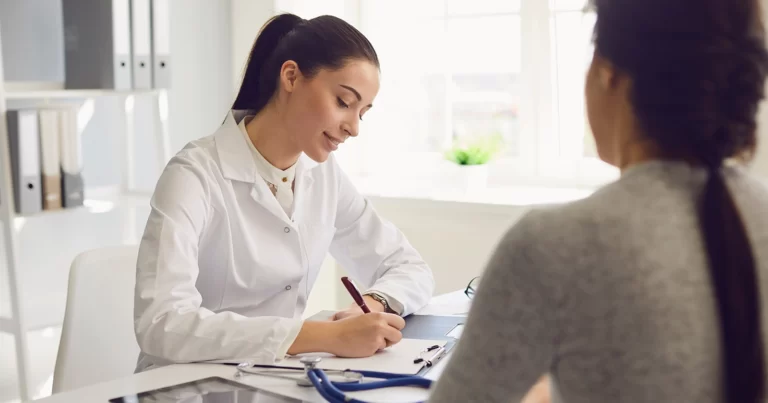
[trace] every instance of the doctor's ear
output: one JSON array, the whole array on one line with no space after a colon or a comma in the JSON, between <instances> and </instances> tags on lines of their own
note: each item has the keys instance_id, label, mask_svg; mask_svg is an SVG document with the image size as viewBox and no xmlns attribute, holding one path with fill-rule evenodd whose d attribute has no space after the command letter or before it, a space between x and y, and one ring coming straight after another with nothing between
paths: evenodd
<instances>
[{"instance_id":1,"label":"doctor's ear","mask_svg":"<svg viewBox=\"0 0 768 403\"><path fill-rule=\"evenodd\" d=\"M284 89L289 92L293 92L296 85L296 81L300 78L302 74L296 62L292 60L287 60L282 64L280 72L280 81Z\"/></svg>"}]
</instances>

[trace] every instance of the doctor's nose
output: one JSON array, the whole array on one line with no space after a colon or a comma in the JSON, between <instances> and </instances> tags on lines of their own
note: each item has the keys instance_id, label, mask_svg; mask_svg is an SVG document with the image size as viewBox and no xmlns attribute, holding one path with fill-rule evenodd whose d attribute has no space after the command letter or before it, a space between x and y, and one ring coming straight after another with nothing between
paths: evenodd
<instances>
[{"instance_id":1,"label":"doctor's nose","mask_svg":"<svg viewBox=\"0 0 768 403\"><path fill-rule=\"evenodd\" d=\"M344 123L341 128L343 132L346 136L355 137L358 135L359 131L359 126L358 122L353 122L355 123Z\"/></svg>"}]
</instances>

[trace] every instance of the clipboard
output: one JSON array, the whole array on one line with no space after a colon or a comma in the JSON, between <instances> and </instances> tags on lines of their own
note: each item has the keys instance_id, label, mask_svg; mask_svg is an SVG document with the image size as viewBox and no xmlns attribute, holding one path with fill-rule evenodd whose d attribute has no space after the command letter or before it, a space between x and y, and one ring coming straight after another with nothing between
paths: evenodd
<instances>
[{"instance_id":1,"label":"clipboard","mask_svg":"<svg viewBox=\"0 0 768 403\"><path fill-rule=\"evenodd\" d=\"M402 331L403 338L408 339L435 340L446 340L443 353L433 359L431 366L422 368L417 375L423 376L430 370L443 358L448 355L455 346L458 339L455 334L460 334L466 320L466 316L448 316L426 315L410 315L404 318L406 323L405 327ZM331 320L335 312L333 311L322 311L306 319L308 321L326 321Z\"/></svg>"},{"instance_id":2,"label":"clipboard","mask_svg":"<svg viewBox=\"0 0 768 403\"><path fill-rule=\"evenodd\" d=\"M448 355L455 346L458 339L450 335L458 328L463 328L466 318L465 316L446 316L424 315L410 315L405 318L406 325L402 332L404 338L417 339L446 340L443 353L432 360L432 365L428 367L425 366L417 375L424 376L442 359Z\"/></svg>"}]
</instances>

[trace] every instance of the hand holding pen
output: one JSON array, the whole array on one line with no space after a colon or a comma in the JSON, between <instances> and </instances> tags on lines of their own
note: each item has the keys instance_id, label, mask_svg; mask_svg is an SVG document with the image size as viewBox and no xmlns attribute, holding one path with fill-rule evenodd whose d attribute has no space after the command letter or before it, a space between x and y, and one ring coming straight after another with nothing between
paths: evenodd
<instances>
[{"instance_id":1,"label":"hand holding pen","mask_svg":"<svg viewBox=\"0 0 768 403\"><path fill-rule=\"evenodd\" d=\"M359 358L372 356L377 352L398 343L402 338L401 330L406 326L403 318L395 314L380 312L372 312L365 300L347 278L342 280L355 301L354 312L350 312L350 316L340 319L336 318L332 321L305 321L292 349L287 352L293 355L305 352L327 352L340 357Z\"/></svg>"},{"instance_id":2,"label":"hand holding pen","mask_svg":"<svg viewBox=\"0 0 768 403\"><path fill-rule=\"evenodd\" d=\"M347 290L353 299L357 306L361 308L364 314L367 314L371 312L364 300L363 297L349 279L348 277L342 277L341 280Z\"/></svg>"},{"instance_id":3,"label":"hand holding pen","mask_svg":"<svg viewBox=\"0 0 768 403\"><path fill-rule=\"evenodd\" d=\"M343 277L342 282L355 302L354 313L350 313L350 316L327 323L331 330L328 335L331 342L328 352L341 357L366 357L397 343L402 339L401 331L405 325L404 319L397 315L380 312L372 312L365 300L347 277Z\"/></svg>"}]
</instances>

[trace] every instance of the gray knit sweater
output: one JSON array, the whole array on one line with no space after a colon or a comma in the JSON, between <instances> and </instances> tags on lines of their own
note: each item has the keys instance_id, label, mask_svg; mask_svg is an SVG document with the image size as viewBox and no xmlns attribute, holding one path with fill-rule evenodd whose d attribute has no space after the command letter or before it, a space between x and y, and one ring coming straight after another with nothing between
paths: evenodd
<instances>
[{"instance_id":1,"label":"gray knit sweater","mask_svg":"<svg viewBox=\"0 0 768 403\"><path fill-rule=\"evenodd\" d=\"M555 402L580 403L609 402L722 402L722 375L718 317L697 215L697 200L705 182L706 171L680 163L654 161L629 168L619 180L585 199L563 206L531 212L512 228L501 241L484 274L459 345L432 394L433 402L518 402L542 374L550 373ZM764 308L768 301L768 189L743 169L728 168L724 174L748 229L759 272ZM763 308L763 327L768 322Z\"/></svg>"}]
</instances>

